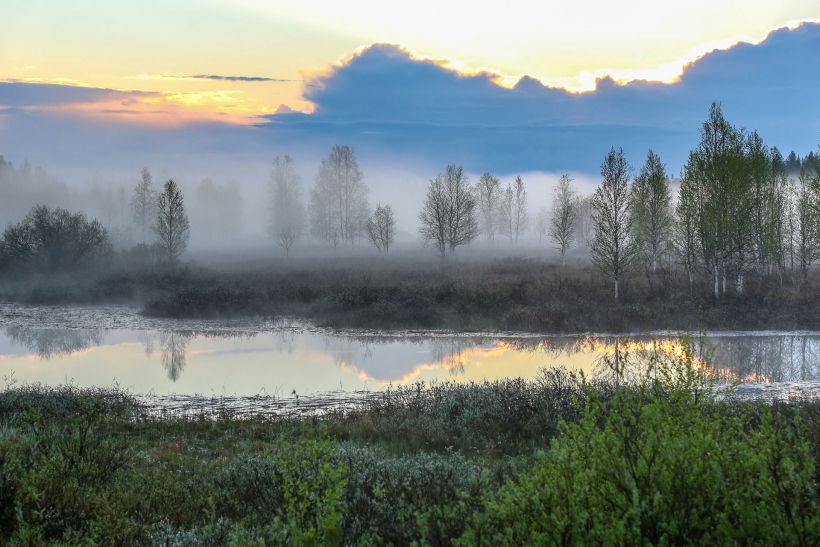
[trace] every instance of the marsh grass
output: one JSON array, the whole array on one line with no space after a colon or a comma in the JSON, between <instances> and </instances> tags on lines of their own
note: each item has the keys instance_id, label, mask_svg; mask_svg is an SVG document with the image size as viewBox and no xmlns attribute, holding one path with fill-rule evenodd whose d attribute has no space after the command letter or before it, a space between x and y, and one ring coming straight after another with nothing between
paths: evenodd
<instances>
[{"instance_id":1,"label":"marsh grass","mask_svg":"<svg viewBox=\"0 0 820 547\"><path fill-rule=\"evenodd\" d=\"M632 332L649 329L681 329L818 328L820 324L820 277L813 275L800 283L787 280L782 284L750 272L745 295L728 294L719 302L714 301L706 284L690 287L681 273L668 272L651 284L638 275L624 285L621 304L613 303L610 284L591 267L580 264L563 268L547 260L509 257L504 259L481 258L434 261L413 257L372 260L338 258L331 260L306 260L287 263L211 268L189 265L171 270L115 268L80 276L0 279L0 300L45 304L131 302L139 306L150 316L185 318L268 317L297 316L323 326L388 329L449 328L463 330L509 330L537 332Z\"/></svg>"},{"instance_id":2,"label":"marsh grass","mask_svg":"<svg viewBox=\"0 0 820 547\"><path fill-rule=\"evenodd\" d=\"M770 403L722 398L708 385L714 378L692 347L681 355L661 354L639 362L622 354L591 379L564 371L546 371L536 379L463 384L418 385L393 389L362 401L360 405L308 416L167 413L160 417L124 392L10 385L0 393L0 539L1 544L234 545L470 544L739 543L816 544L820 533L816 464L820 448L820 403L816 400Z\"/></svg>"}]
</instances>

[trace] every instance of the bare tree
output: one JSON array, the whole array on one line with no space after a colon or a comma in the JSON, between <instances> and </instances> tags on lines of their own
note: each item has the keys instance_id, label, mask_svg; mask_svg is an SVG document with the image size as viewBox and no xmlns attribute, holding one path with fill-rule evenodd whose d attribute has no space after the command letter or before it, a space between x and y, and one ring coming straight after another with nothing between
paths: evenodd
<instances>
[{"instance_id":1,"label":"bare tree","mask_svg":"<svg viewBox=\"0 0 820 547\"><path fill-rule=\"evenodd\" d=\"M548 235L549 231L550 223L550 214L546 207L542 207L538 212L536 219L536 223L535 228L539 238L539 243L542 242L544 237Z\"/></svg>"},{"instance_id":2,"label":"bare tree","mask_svg":"<svg viewBox=\"0 0 820 547\"><path fill-rule=\"evenodd\" d=\"M163 192L159 195L157 209L157 222L154 228L158 241L167 261L171 263L175 263L186 248L190 234L189 221L185 211L183 196L177 184L173 180L169 180L165 183Z\"/></svg>"},{"instance_id":3,"label":"bare tree","mask_svg":"<svg viewBox=\"0 0 820 547\"><path fill-rule=\"evenodd\" d=\"M522 178L517 175L514 183L513 216L512 228L515 242L517 243L521 235L527 230L529 223L529 219L527 203L527 193Z\"/></svg>"},{"instance_id":4,"label":"bare tree","mask_svg":"<svg viewBox=\"0 0 820 547\"><path fill-rule=\"evenodd\" d=\"M476 203L474 195L461 166L449 165L444 174L439 174L430 182L422 211L419 216L420 224L420 234L424 240L433 243L443 256L448 249L452 254L457 247L473 240L478 235L478 224L476 216Z\"/></svg>"},{"instance_id":5,"label":"bare tree","mask_svg":"<svg viewBox=\"0 0 820 547\"><path fill-rule=\"evenodd\" d=\"M502 192L499 200L498 211L499 233L507 236L512 241L514 237L514 211L515 197L513 189L511 185L507 184L506 188Z\"/></svg>"},{"instance_id":6,"label":"bare tree","mask_svg":"<svg viewBox=\"0 0 820 547\"><path fill-rule=\"evenodd\" d=\"M480 231L489 241L493 241L499 229L499 207L502 191L500 180L496 177L489 173L484 173L480 178L476 186L477 203L480 214Z\"/></svg>"},{"instance_id":7,"label":"bare tree","mask_svg":"<svg viewBox=\"0 0 820 547\"><path fill-rule=\"evenodd\" d=\"M323 160L311 196L312 231L317 238L324 241L334 243L342 242L355 243L364 233L368 215L367 188L353 150L347 146L334 145L328 158Z\"/></svg>"},{"instance_id":8,"label":"bare tree","mask_svg":"<svg viewBox=\"0 0 820 547\"><path fill-rule=\"evenodd\" d=\"M592 196L578 196L577 205L578 216L576 224L577 228L576 239L579 243L590 247L594 237L595 229L593 219Z\"/></svg>"},{"instance_id":9,"label":"bare tree","mask_svg":"<svg viewBox=\"0 0 820 547\"><path fill-rule=\"evenodd\" d=\"M143 167L141 174L141 179L134 188L131 204L133 214L134 222L141 236L142 243L147 242L147 234L156 218L157 195L153 187L151 175L147 167Z\"/></svg>"},{"instance_id":10,"label":"bare tree","mask_svg":"<svg viewBox=\"0 0 820 547\"><path fill-rule=\"evenodd\" d=\"M295 163L289 155L274 158L270 177L271 217L268 231L289 257L289 251L301 236L305 223L305 208L303 203L300 179L295 169Z\"/></svg>"},{"instance_id":11,"label":"bare tree","mask_svg":"<svg viewBox=\"0 0 820 547\"><path fill-rule=\"evenodd\" d=\"M566 252L574 242L578 217L578 200L576 194L571 185L572 179L568 174L563 174L554 190L552 217L549 224L549 235L556 244L561 254L562 266L566 266Z\"/></svg>"},{"instance_id":12,"label":"bare tree","mask_svg":"<svg viewBox=\"0 0 820 547\"><path fill-rule=\"evenodd\" d=\"M469 243L478 236L478 227L475 208L475 200L462 166L449 165L446 170L444 179L446 188L450 213L448 219L448 244L451 254L455 251L456 247Z\"/></svg>"},{"instance_id":13,"label":"bare tree","mask_svg":"<svg viewBox=\"0 0 820 547\"><path fill-rule=\"evenodd\" d=\"M395 222L392 209L389 205L382 207L379 203L373 214L368 218L367 225L367 230L368 238L378 250L384 254L387 254L394 239L395 231Z\"/></svg>"},{"instance_id":14,"label":"bare tree","mask_svg":"<svg viewBox=\"0 0 820 547\"><path fill-rule=\"evenodd\" d=\"M601 166L602 183L596 190L592 200L593 218L595 233L591 248L593 262L603 274L611 278L614 283L614 301L619 302L619 285L623 276L633 263L636 254L634 242L631 237L632 232L628 183L631 170L621 148L616 151L613 146Z\"/></svg>"},{"instance_id":15,"label":"bare tree","mask_svg":"<svg viewBox=\"0 0 820 547\"><path fill-rule=\"evenodd\" d=\"M90 220L82 213L73 213L61 208L51 208L41 205L33 208L21 222L7 226L0 241L0 262L16 266L35 266L50 272L72 269L93 259L102 257L112 252L108 233L99 221L95 219Z\"/></svg>"},{"instance_id":16,"label":"bare tree","mask_svg":"<svg viewBox=\"0 0 820 547\"><path fill-rule=\"evenodd\" d=\"M449 202L443 177L440 173L435 178L430 180L423 207L419 215L420 226L419 231L422 239L434 245L443 257L445 253L448 237Z\"/></svg>"}]
</instances>

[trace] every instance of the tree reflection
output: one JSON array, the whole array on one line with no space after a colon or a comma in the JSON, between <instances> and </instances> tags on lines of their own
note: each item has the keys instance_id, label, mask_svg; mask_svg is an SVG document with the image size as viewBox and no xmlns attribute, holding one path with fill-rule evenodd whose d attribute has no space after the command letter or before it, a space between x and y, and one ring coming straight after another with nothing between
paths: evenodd
<instances>
[{"instance_id":1,"label":"tree reflection","mask_svg":"<svg viewBox=\"0 0 820 547\"><path fill-rule=\"evenodd\" d=\"M61 357L102 344L105 337L105 331L101 329L72 329L50 328L41 329L16 326L6 326L3 331L13 341L19 344L42 359L49 359L54 356Z\"/></svg>"},{"instance_id":2,"label":"tree reflection","mask_svg":"<svg viewBox=\"0 0 820 547\"><path fill-rule=\"evenodd\" d=\"M173 382L177 381L186 365L186 350L189 340L193 337L193 333L187 332L163 332L160 336L161 364L166 371L168 378Z\"/></svg>"}]
</instances>

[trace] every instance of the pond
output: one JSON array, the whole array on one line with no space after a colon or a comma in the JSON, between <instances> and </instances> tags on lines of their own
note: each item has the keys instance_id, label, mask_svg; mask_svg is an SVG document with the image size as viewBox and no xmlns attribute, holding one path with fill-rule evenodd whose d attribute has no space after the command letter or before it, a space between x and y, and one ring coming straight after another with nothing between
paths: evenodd
<instances>
[{"instance_id":1,"label":"pond","mask_svg":"<svg viewBox=\"0 0 820 547\"><path fill-rule=\"evenodd\" d=\"M159 320L141 317L132 307L29 307L0 303L0 378L7 384L41 383L46 385L117 386L137 394L157 396L198 395L207 397L248 396L294 397L332 392L371 392L422 381L481 381L511 377L534 378L544 367L564 367L592 374L606 356L618 350L639 354L653 349L669 353L679 352L682 346L676 333L628 335L535 335L500 333L403 332L399 333L320 329L296 322L250 321ZM820 332L767 332L707 333L705 340L721 376L742 382L796 389L817 387L820 376Z\"/></svg>"}]
</instances>

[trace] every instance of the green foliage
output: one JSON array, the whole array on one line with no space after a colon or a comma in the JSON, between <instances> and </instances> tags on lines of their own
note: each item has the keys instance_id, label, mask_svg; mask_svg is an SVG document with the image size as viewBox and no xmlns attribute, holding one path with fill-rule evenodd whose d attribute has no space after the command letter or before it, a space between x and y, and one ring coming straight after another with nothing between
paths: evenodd
<instances>
[{"instance_id":1,"label":"green foliage","mask_svg":"<svg viewBox=\"0 0 820 547\"><path fill-rule=\"evenodd\" d=\"M644 371L635 389L619 390L608 402L592 397L578 423L564 423L561 434L531 468L509 482L489 500L462 539L462 544L727 544L816 544L820 537L820 519L815 463L806 429L800 419L786 420L763 407L741 406L732 413L718 410L712 390L703 390L704 376L690 352L674 363L660 362ZM755 426L749 428L750 416L754 414Z\"/></svg>"},{"instance_id":2,"label":"green foliage","mask_svg":"<svg viewBox=\"0 0 820 547\"><path fill-rule=\"evenodd\" d=\"M498 484L500 470L466 458L457 452L447 452L443 454L425 453L393 455L385 451L349 446L342 453L350 470L345 521L345 544L406 545L415 542L428 545L448 545L450 539L461 534L468 519L481 506L483 497Z\"/></svg>"}]
</instances>

